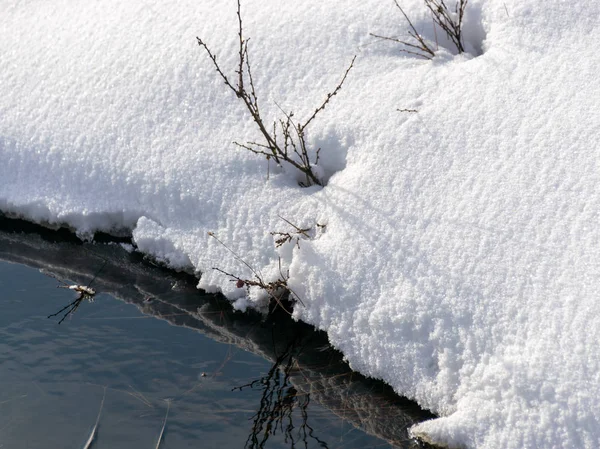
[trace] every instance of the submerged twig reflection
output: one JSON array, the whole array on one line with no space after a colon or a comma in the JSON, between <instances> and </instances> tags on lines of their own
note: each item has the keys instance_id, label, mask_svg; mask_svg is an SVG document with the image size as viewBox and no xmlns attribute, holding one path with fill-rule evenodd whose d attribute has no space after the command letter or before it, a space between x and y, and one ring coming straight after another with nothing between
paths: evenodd
<instances>
[{"instance_id":1,"label":"submerged twig reflection","mask_svg":"<svg viewBox=\"0 0 600 449\"><path fill-rule=\"evenodd\" d=\"M68 304L57 312L53 314L48 315L47 319L58 315L66 310L62 317L57 324L60 324L69 316L75 313L75 312L79 307L82 302L87 298L89 302L93 302L96 292L91 286L108 261L105 258L104 262L87 286L73 284L75 285L70 285L52 275L49 275L59 281L62 285L58 285L57 288L66 288L75 291L78 295L75 300Z\"/></svg>"},{"instance_id":2,"label":"submerged twig reflection","mask_svg":"<svg viewBox=\"0 0 600 449\"><path fill-rule=\"evenodd\" d=\"M246 387L263 390L258 411L253 417L253 427L244 447L248 449L264 448L270 436L279 433L283 433L285 437L285 442L290 444L291 449L300 443L306 449L311 438L320 448L328 448L327 443L315 436L313 428L308 424L308 408L310 401L310 394L300 394L291 383L290 375L296 367L296 361L295 357L302 350L297 345L297 340L291 340L282 354L278 356L267 374L263 377L241 386L232 389L241 391ZM299 427L294 426L294 420L300 419ZM296 408L300 413L293 413Z\"/></svg>"},{"instance_id":3,"label":"submerged twig reflection","mask_svg":"<svg viewBox=\"0 0 600 449\"><path fill-rule=\"evenodd\" d=\"M57 324L61 324L67 317L75 312L78 308L83 300L87 299L92 303L95 295L95 291L91 289L77 285L69 286L70 287L78 287L81 289L71 288L79 293L76 299L61 309L57 312L48 316L47 319L58 315L66 310L62 317ZM85 288L87 290L82 290Z\"/></svg>"}]
</instances>

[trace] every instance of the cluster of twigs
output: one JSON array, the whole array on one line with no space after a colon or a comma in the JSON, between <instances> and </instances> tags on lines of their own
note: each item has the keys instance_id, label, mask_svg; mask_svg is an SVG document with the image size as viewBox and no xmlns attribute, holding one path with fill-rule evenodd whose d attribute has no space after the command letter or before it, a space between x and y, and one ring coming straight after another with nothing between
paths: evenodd
<instances>
[{"instance_id":1,"label":"cluster of twigs","mask_svg":"<svg viewBox=\"0 0 600 449\"><path fill-rule=\"evenodd\" d=\"M299 296L288 286L287 282L289 278L289 272L284 273L281 266L281 260L279 257L279 268L280 276L277 280L269 282L265 281L261 273L244 260L216 236L212 231L207 234L212 237L228 250L234 257L248 268L253 274L253 278L243 278L213 266L213 269L222 273L229 277L233 281L235 281L238 288L246 288L248 295L250 287L256 287L266 292L269 298L273 301L275 305L280 307L286 312L291 315L292 313L285 304L291 301L297 301L304 305Z\"/></svg>"},{"instance_id":2,"label":"cluster of twigs","mask_svg":"<svg viewBox=\"0 0 600 449\"><path fill-rule=\"evenodd\" d=\"M259 155L265 156L268 162L272 159L278 166L285 162L291 165L301 172L305 179L300 185L306 187L313 185L323 185L323 181L315 172L313 167L318 164L320 148L316 150L312 159L306 141L306 129L319 113L323 111L333 96L339 92L349 72L354 65L355 57L346 70L341 80L332 92L328 93L322 104L316 108L310 117L304 122L295 121L293 112L286 113L282 110L284 118L274 121L272 127L266 125L261 115L249 60L248 41L243 35L243 29L240 0L237 1L238 39L239 43L238 52L237 81L233 83L218 64L216 56L201 38L197 37L198 45L205 49L217 72L228 88L236 94L237 98L242 100L257 126L264 139L263 143L251 141L244 144L233 142L237 145Z\"/></svg>"},{"instance_id":3,"label":"cluster of twigs","mask_svg":"<svg viewBox=\"0 0 600 449\"><path fill-rule=\"evenodd\" d=\"M465 52L462 36L462 27L465 10L468 0L457 0L453 13L442 0L424 0L425 6L431 11L434 23L442 29L456 48L459 54ZM431 59L435 56L435 52L430 42L420 34L408 16L399 4L397 0L393 1L402 14L407 22L410 29L408 32L413 41L406 41L393 37L389 37L371 33L372 36L382 39L394 41L403 45L403 52L415 55L427 59Z\"/></svg>"},{"instance_id":4,"label":"cluster of twigs","mask_svg":"<svg viewBox=\"0 0 600 449\"><path fill-rule=\"evenodd\" d=\"M432 13L434 21L446 34L455 46L459 54L465 51L462 40L462 27L465 10L468 0L458 0L455 5L454 12L451 12L445 4L443 0L424 0L427 7Z\"/></svg>"}]
</instances>

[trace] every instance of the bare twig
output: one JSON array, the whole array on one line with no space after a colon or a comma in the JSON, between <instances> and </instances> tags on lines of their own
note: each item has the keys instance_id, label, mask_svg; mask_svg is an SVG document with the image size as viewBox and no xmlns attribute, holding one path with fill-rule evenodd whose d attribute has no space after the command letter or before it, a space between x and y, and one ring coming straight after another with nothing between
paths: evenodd
<instances>
[{"instance_id":1,"label":"bare twig","mask_svg":"<svg viewBox=\"0 0 600 449\"><path fill-rule=\"evenodd\" d=\"M356 57L354 56L350 64L346 70L342 78L338 84L332 92L327 94L326 98L323 102L313 113L306 122L302 125L298 125L298 133L303 134L305 129L308 125L316 116L320 111L324 110L326 106L329 102L332 97L336 95L341 89L350 71L353 67Z\"/></svg>"},{"instance_id":2,"label":"bare twig","mask_svg":"<svg viewBox=\"0 0 600 449\"><path fill-rule=\"evenodd\" d=\"M395 38L387 37L371 33L370 34L375 37L400 43L409 48L410 49L402 49L403 52L422 57L426 59L432 59L435 55L435 53L419 33L408 16L400 6L397 0L394 0L395 5L400 11L409 25L410 29L408 33L417 43L412 43Z\"/></svg>"}]
</instances>

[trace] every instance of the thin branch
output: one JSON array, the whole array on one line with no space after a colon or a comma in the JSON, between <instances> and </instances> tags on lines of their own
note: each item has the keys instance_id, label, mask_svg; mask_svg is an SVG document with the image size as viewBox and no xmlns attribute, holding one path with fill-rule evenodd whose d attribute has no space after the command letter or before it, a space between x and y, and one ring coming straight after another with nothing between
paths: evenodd
<instances>
[{"instance_id":1,"label":"thin branch","mask_svg":"<svg viewBox=\"0 0 600 449\"><path fill-rule=\"evenodd\" d=\"M335 88L333 92L327 94L326 98L323 102L313 113L306 122L302 125L298 125L299 133L303 134L305 129L308 125L316 116L320 111L324 110L326 106L329 102L332 97L336 95L341 89L350 71L353 68L356 57L355 55L352 59L350 64L346 70L341 80Z\"/></svg>"},{"instance_id":2,"label":"thin branch","mask_svg":"<svg viewBox=\"0 0 600 449\"><path fill-rule=\"evenodd\" d=\"M243 33L243 27L241 13L241 4L240 0L238 0L237 3L238 30L239 42L239 64L237 74L238 72L238 92L240 93L244 92L244 79L243 74L244 58L244 54L247 53L247 46L244 41L242 31Z\"/></svg>"},{"instance_id":3,"label":"thin branch","mask_svg":"<svg viewBox=\"0 0 600 449\"><path fill-rule=\"evenodd\" d=\"M155 449L159 449L161 441L162 441L169 413L170 410L171 400L168 399L166 400L167 404L167 408L160 434L159 435Z\"/></svg>"},{"instance_id":4,"label":"thin branch","mask_svg":"<svg viewBox=\"0 0 600 449\"><path fill-rule=\"evenodd\" d=\"M388 37L380 35L373 33L368 33L372 36L384 40L388 40L402 44L408 47L411 47L416 49L423 50L423 47L415 45L405 41L400 40L396 38ZM411 51L406 49L401 49L401 51L410 54L414 55L430 60L433 56L427 53L423 53Z\"/></svg>"},{"instance_id":5,"label":"thin branch","mask_svg":"<svg viewBox=\"0 0 600 449\"><path fill-rule=\"evenodd\" d=\"M221 77L229 88L237 94L238 90L231 84L228 78L222 71L219 66L217 62L216 56L210 50L206 44L201 38L197 37L197 41L199 45L205 49L208 54L214 65L216 70Z\"/></svg>"},{"instance_id":6,"label":"thin branch","mask_svg":"<svg viewBox=\"0 0 600 449\"><path fill-rule=\"evenodd\" d=\"M394 2L408 23L412 31L411 36L418 41L420 45L418 48L432 56L436 56L434 52L427 44L422 36L418 32L416 28L408 16L400 6L397 0L394 0Z\"/></svg>"}]
</instances>

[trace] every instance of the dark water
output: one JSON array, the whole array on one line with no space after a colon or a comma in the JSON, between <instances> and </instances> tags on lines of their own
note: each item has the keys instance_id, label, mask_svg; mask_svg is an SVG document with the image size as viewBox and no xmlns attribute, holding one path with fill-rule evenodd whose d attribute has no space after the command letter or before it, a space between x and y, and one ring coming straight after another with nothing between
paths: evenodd
<instances>
[{"instance_id":1,"label":"dark water","mask_svg":"<svg viewBox=\"0 0 600 449\"><path fill-rule=\"evenodd\" d=\"M421 447L406 434L407 425L431 417L413 404L394 395L385 385L351 372L338 353L329 347L325 336L279 312L269 318L232 312L225 300L196 291L193 278L163 270L113 244L83 244L39 231L21 222L0 220L0 289L0 448L84 448L99 417L93 448L156 448L164 425L160 448L286 448L290 447L363 448ZM76 299L76 292L56 287L63 282L87 285L94 277L95 301L82 300L76 312L58 324L64 313L47 318Z\"/></svg>"}]
</instances>

